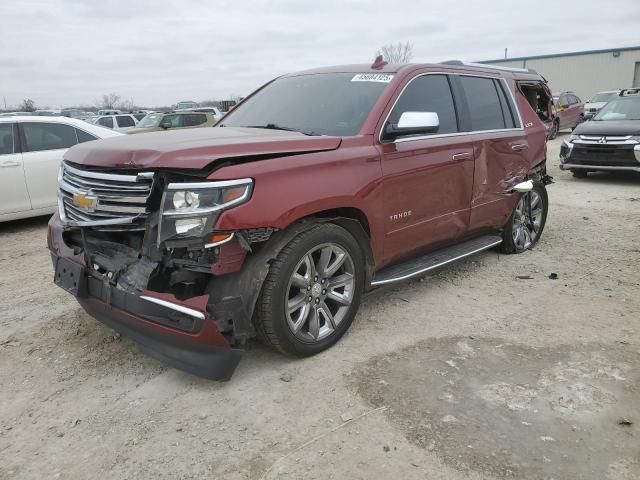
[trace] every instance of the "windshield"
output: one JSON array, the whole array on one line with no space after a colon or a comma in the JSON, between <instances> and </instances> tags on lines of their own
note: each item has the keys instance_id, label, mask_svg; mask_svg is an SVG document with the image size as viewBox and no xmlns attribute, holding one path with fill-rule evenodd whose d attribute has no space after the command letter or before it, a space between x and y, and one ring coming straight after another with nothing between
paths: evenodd
<instances>
[{"instance_id":1,"label":"windshield","mask_svg":"<svg viewBox=\"0 0 640 480\"><path fill-rule=\"evenodd\" d=\"M356 135L360 130L371 109L394 75L387 74L325 73L279 78L268 85L230 112L221 126L234 127L257 127L299 131L311 135L326 135L347 136Z\"/></svg>"},{"instance_id":2,"label":"windshield","mask_svg":"<svg viewBox=\"0 0 640 480\"><path fill-rule=\"evenodd\" d=\"M163 116L159 114L147 114L136 126L136 128L147 128L154 127L158 125L161 117Z\"/></svg>"},{"instance_id":3,"label":"windshield","mask_svg":"<svg viewBox=\"0 0 640 480\"><path fill-rule=\"evenodd\" d=\"M639 97L616 100L609 102L592 120L599 121L630 120L640 120L640 95Z\"/></svg>"},{"instance_id":4,"label":"windshield","mask_svg":"<svg viewBox=\"0 0 640 480\"><path fill-rule=\"evenodd\" d=\"M608 102L619 96L617 92L602 92L597 94L589 101L593 103L604 102Z\"/></svg>"}]
</instances>

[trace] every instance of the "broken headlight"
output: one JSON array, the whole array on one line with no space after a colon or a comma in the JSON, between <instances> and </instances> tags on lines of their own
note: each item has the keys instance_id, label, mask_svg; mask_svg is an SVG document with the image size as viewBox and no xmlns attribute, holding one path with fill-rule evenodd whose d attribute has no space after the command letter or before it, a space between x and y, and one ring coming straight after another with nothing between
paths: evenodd
<instances>
[{"instance_id":1,"label":"broken headlight","mask_svg":"<svg viewBox=\"0 0 640 480\"><path fill-rule=\"evenodd\" d=\"M238 180L205 182L193 183L170 183L163 194L160 224L158 235L158 245L167 240L177 240L185 238L196 238L203 237L212 231L214 225L220 213L229 208L246 202L250 197L253 183L252 179L240 179Z\"/></svg>"}]
</instances>

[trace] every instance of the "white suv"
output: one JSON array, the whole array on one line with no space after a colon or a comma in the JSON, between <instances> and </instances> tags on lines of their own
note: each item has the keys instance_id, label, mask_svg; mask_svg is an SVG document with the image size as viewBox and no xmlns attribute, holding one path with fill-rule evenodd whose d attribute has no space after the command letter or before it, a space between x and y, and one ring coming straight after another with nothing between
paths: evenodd
<instances>
[{"instance_id":1,"label":"white suv","mask_svg":"<svg viewBox=\"0 0 640 480\"><path fill-rule=\"evenodd\" d=\"M132 114L117 114L115 115L103 115L98 117L94 120L92 120L92 123L118 131L123 129L128 128L134 127L138 123L138 119Z\"/></svg>"},{"instance_id":2,"label":"white suv","mask_svg":"<svg viewBox=\"0 0 640 480\"><path fill-rule=\"evenodd\" d=\"M60 162L67 149L75 144L123 134L76 119L63 117L16 116L0 118L0 222L4 221L54 213L57 207L57 176Z\"/></svg>"}]
</instances>

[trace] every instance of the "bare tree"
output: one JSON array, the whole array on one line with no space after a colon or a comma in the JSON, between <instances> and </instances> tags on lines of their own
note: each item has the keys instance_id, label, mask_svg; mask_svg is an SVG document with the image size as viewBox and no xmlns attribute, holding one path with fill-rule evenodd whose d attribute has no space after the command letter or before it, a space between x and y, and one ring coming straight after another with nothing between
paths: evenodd
<instances>
[{"instance_id":1,"label":"bare tree","mask_svg":"<svg viewBox=\"0 0 640 480\"><path fill-rule=\"evenodd\" d=\"M20 111L29 112L33 112L36 110L36 106L34 101L30 99L24 99L22 103L20 104L19 109Z\"/></svg>"},{"instance_id":2,"label":"bare tree","mask_svg":"<svg viewBox=\"0 0 640 480\"><path fill-rule=\"evenodd\" d=\"M404 43L400 42L397 44L389 44L383 45L377 52L375 56L382 55L384 60L390 63L407 63L411 61L413 57L413 45L409 42Z\"/></svg>"},{"instance_id":3,"label":"bare tree","mask_svg":"<svg viewBox=\"0 0 640 480\"><path fill-rule=\"evenodd\" d=\"M107 109L114 109L121 98L121 96L115 93L111 93L106 95L103 95L101 100L97 102L99 107Z\"/></svg>"},{"instance_id":4,"label":"bare tree","mask_svg":"<svg viewBox=\"0 0 640 480\"><path fill-rule=\"evenodd\" d=\"M131 97L130 99L121 101L118 105L117 103L117 108L124 111L133 111L138 109L138 108L135 102Z\"/></svg>"}]
</instances>

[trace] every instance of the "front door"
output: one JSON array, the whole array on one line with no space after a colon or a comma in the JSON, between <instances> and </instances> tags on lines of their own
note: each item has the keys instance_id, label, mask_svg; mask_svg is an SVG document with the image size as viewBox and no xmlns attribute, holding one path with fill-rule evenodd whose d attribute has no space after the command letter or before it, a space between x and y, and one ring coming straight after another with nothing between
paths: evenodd
<instances>
[{"instance_id":1,"label":"front door","mask_svg":"<svg viewBox=\"0 0 640 480\"><path fill-rule=\"evenodd\" d=\"M27 191L23 166L22 154L18 150L17 133L17 129L13 123L0 123L0 214L6 214L30 210L31 206L29 196Z\"/></svg>"},{"instance_id":2,"label":"front door","mask_svg":"<svg viewBox=\"0 0 640 480\"><path fill-rule=\"evenodd\" d=\"M468 229L470 201L474 170L473 145L470 136L461 134L449 77L443 74L425 74L412 79L399 98L386 121L395 125L403 112L434 112L438 114L439 126L437 131L428 135L401 137L392 142L381 142L383 156L382 163L383 176L385 237L384 244L384 263L411 256L462 236Z\"/></svg>"}]
</instances>

